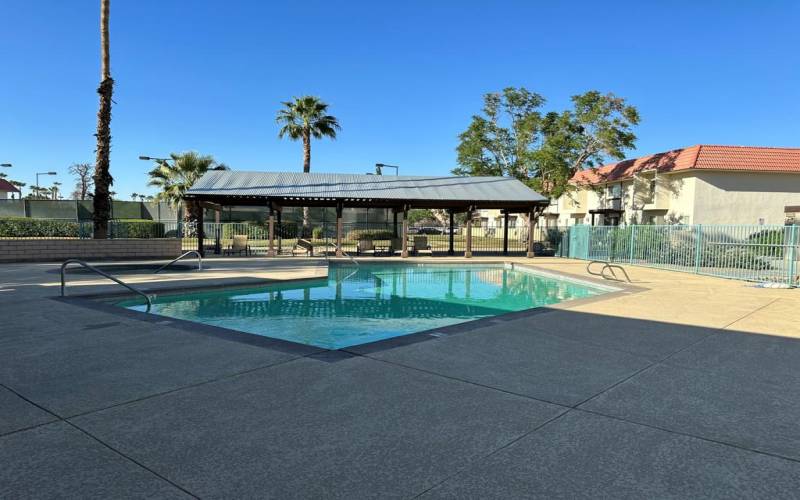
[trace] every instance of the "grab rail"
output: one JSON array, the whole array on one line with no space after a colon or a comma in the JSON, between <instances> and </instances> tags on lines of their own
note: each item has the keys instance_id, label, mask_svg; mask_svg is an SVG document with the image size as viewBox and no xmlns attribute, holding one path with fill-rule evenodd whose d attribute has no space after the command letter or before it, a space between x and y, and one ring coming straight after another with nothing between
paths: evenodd
<instances>
[{"instance_id":1,"label":"grab rail","mask_svg":"<svg viewBox=\"0 0 800 500\"><path fill-rule=\"evenodd\" d=\"M631 281L627 273L623 267L619 265L610 263L605 261L593 260L588 263L586 269L587 273L591 274L595 276L600 276L605 279L609 280L622 281L616 274L614 271L615 268L620 270L624 275L626 280L630 283ZM599 273L591 271L591 266L594 264L604 264ZM606 275L606 270L611 272L612 277Z\"/></svg>"},{"instance_id":2,"label":"grab rail","mask_svg":"<svg viewBox=\"0 0 800 500\"><path fill-rule=\"evenodd\" d=\"M338 245L335 243L330 242L326 242L327 245L332 246L336 249L340 250L343 255L345 256L353 263L357 266L360 266L356 259L355 259L350 255L343 249ZM327 250L325 254L326 260L327 261L328 259L328 255Z\"/></svg>"},{"instance_id":3,"label":"grab rail","mask_svg":"<svg viewBox=\"0 0 800 500\"><path fill-rule=\"evenodd\" d=\"M172 264L180 260L189 255L193 254L197 256L198 262L198 270L202 270L202 257L198 250L192 250L184 253L178 257L154 271L154 274L158 273Z\"/></svg>"},{"instance_id":4,"label":"grab rail","mask_svg":"<svg viewBox=\"0 0 800 500\"><path fill-rule=\"evenodd\" d=\"M148 295L138 289L103 271L79 259L67 259L61 266L61 283L60 288L61 296L64 297L66 284L65 277L65 271L67 266L72 263L78 264L117 283L133 292L138 294L145 298L148 312L152 306L152 300Z\"/></svg>"}]
</instances>

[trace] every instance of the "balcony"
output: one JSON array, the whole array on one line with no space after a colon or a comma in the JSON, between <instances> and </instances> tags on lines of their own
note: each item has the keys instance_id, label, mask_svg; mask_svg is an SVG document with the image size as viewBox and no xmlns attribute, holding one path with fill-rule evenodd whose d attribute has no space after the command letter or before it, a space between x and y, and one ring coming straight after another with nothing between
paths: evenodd
<instances>
[{"instance_id":1,"label":"balcony","mask_svg":"<svg viewBox=\"0 0 800 500\"><path fill-rule=\"evenodd\" d=\"M670 202L670 198L669 193L660 190L656 190L656 192L650 196L647 200L645 200L641 208L646 211L649 210L665 210L669 209Z\"/></svg>"},{"instance_id":2,"label":"balcony","mask_svg":"<svg viewBox=\"0 0 800 500\"><path fill-rule=\"evenodd\" d=\"M598 209L606 211L624 211L623 206L622 199L618 197L613 198L607 198L601 199L598 205Z\"/></svg>"}]
</instances>

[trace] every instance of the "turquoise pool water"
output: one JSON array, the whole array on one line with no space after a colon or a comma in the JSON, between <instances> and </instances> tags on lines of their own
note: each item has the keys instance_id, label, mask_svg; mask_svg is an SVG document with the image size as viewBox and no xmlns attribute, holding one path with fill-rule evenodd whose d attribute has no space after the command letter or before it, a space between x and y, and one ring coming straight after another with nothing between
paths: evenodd
<instances>
[{"instance_id":1,"label":"turquoise pool water","mask_svg":"<svg viewBox=\"0 0 800 500\"><path fill-rule=\"evenodd\" d=\"M603 293L607 290L582 283L502 265L388 264L379 265L363 264L359 266L331 266L328 279L160 296L154 301L151 313L329 349L337 349L450 325L480 318L533 308ZM117 303L130 309L145 311L138 298Z\"/></svg>"}]
</instances>

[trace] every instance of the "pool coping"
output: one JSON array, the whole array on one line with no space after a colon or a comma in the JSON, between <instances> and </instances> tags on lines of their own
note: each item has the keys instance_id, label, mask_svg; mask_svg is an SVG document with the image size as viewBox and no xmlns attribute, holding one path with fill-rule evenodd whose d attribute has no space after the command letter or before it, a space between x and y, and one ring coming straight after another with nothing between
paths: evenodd
<instances>
[{"instance_id":1,"label":"pool coping","mask_svg":"<svg viewBox=\"0 0 800 500\"><path fill-rule=\"evenodd\" d=\"M300 356L311 356L323 361L334 362L352 355L365 355L431 340L457 335L510 321L527 318L640 292L648 290L630 283L619 282L609 285L607 280L601 280L571 273L539 268L534 264L512 262L505 260L452 263L457 265L476 266L491 264L509 266L513 269L519 267L539 274L608 290L604 293L587 297L559 302L548 306L543 306L486 317L347 347L331 349L255 334L238 330L134 310L111 304L110 301L126 297L134 298L138 295L129 292L84 294L61 297L51 297L50 299L149 323L245 344L271 349ZM321 276L298 278L285 280L263 278L254 280L223 283L150 289L138 286L144 293L167 295L182 292L281 284L287 284L328 279L328 274ZM393 262L394 265L413 264L438 265L434 262L419 262L413 263Z\"/></svg>"}]
</instances>

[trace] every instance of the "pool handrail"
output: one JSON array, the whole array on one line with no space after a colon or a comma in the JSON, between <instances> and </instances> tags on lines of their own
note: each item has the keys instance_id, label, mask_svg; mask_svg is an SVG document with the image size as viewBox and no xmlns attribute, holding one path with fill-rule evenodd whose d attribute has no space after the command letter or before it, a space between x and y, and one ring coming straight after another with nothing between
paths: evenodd
<instances>
[{"instance_id":1,"label":"pool handrail","mask_svg":"<svg viewBox=\"0 0 800 500\"><path fill-rule=\"evenodd\" d=\"M66 285L65 274L66 268L69 264L74 263L78 264L117 283L118 284L145 298L148 313L152 305L151 297L140 290L105 272L79 259L68 259L62 263L60 271L60 277L61 281L60 286L60 295L64 298Z\"/></svg>"},{"instance_id":2,"label":"pool handrail","mask_svg":"<svg viewBox=\"0 0 800 500\"><path fill-rule=\"evenodd\" d=\"M326 242L327 245L332 246L336 249L341 251L342 255L346 256L347 258L357 266L361 266L360 265L355 258L354 258L338 245L336 243L330 242ZM326 250L325 255L326 260L329 260L328 253Z\"/></svg>"},{"instance_id":3,"label":"pool handrail","mask_svg":"<svg viewBox=\"0 0 800 500\"><path fill-rule=\"evenodd\" d=\"M605 279L609 280L622 281L614 272L614 268L619 269L624 275L628 283L632 282L626 271L622 266L605 261L599 260L592 260L587 265L586 270L590 275L600 276ZM593 272L591 269L592 264L604 264L600 272ZM605 274L606 270L610 271L613 277L610 277Z\"/></svg>"},{"instance_id":4,"label":"pool handrail","mask_svg":"<svg viewBox=\"0 0 800 500\"><path fill-rule=\"evenodd\" d=\"M193 254L197 256L198 262L198 270L202 270L202 257L198 250L192 250L186 252L154 271L154 275L176 262L184 258L189 255Z\"/></svg>"}]
</instances>

